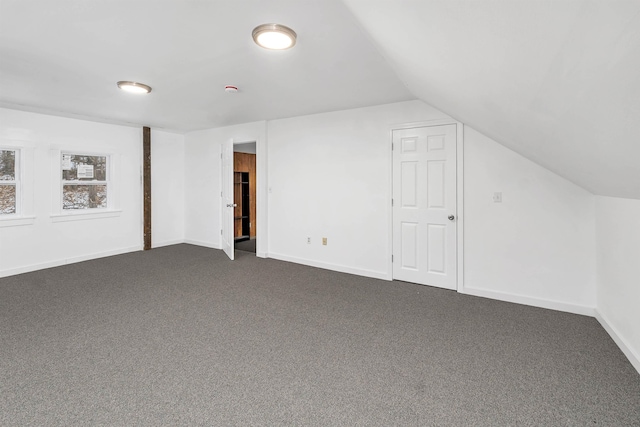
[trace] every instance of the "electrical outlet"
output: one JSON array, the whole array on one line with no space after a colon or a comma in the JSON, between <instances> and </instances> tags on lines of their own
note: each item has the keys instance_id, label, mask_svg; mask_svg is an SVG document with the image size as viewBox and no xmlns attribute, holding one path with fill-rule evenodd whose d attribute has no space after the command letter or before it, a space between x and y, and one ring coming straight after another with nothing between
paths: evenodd
<instances>
[{"instance_id":1,"label":"electrical outlet","mask_svg":"<svg viewBox=\"0 0 640 427\"><path fill-rule=\"evenodd\" d=\"M496 203L502 203L502 192L494 192L493 197L493 202Z\"/></svg>"},{"instance_id":2,"label":"electrical outlet","mask_svg":"<svg viewBox=\"0 0 640 427\"><path fill-rule=\"evenodd\" d=\"M323 245L327 245L327 238L325 237L322 238L322 243Z\"/></svg>"},{"instance_id":3,"label":"electrical outlet","mask_svg":"<svg viewBox=\"0 0 640 427\"><path fill-rule=\"evenodd\" d=\"M307 237L307 244L311 244L311 238L309 237Z\"/></svg>"}]
</instances>

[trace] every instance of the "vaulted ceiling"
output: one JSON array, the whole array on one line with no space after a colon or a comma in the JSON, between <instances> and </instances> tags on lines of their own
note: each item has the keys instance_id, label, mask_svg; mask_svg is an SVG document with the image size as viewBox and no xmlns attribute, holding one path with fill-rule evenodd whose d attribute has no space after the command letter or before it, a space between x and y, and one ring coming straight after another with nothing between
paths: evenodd
<instances>
[{"instance_id":1,"label":"vaulted ceiling","mask_svg":"<svg viewBox=\"0 0 640 427\"><path fill-rule=\"evenodd\" d=\"M131 123L179 131L186 131L415 99L398 78L340 0L0 0L0 106L57 114L95 118L118 123ZM254 44L251 33L256 26L273 21L292 27L299 35L296 47L286 51L267 51ZM149 96L137 97L119 91L115 83L120 80L133 80L150 85L153 89ZM240 91L235 94L224 93L224 85L236 85Z\"/></svg>"},{"instance_id":2,"label":"vaulted ceiling","mask_svg":"<svg viewBox=\"0 0 640 427\"><path fill-rule=\"evenodd\" d=\"M417 97L532 160L596 194L633 198L640 198L640 0L393 0L344 0L402 80Z\"/></svg>"},{"instance_id":3,"label":"vaulted ceiling","mask_svg":"<svg viewBox=\"0 0 640 427\"><path fill-rule=\"evenodd\" d=\"M0 106L46 113L185 131L379 104L418 98L594 193L640 199L640 0L209 0L0 0ZM271 53L254 45L250 30L265 22L278 22L294 28L299 36L295 49ZM118 91L117 80L136 80L153 86L152 94L138 98ZM230 95L222 90L226 84L238 85L241 91Z\"/></svg>"}]
</instances>

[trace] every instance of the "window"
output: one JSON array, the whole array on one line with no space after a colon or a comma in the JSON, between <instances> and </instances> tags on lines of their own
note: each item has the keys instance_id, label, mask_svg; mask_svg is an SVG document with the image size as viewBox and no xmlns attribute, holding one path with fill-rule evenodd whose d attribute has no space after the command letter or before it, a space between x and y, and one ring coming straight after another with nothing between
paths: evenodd
<instances>
[{"instance_id":1,"label":"window","mask_svg":"<svg viewBox=\"0 0 640 427\"><path fill-rule=\"evenodd\" d=\"M18 203L20 194L19 175L17 158L19 152L16 150L4 149L0 149L0 215L14 214L18 213L19 209Z\"/></svg>"},{"instance_id":2,"label":"window","mask_svg":"<svg viewBox=\"0 0 640 427\"><path fill-rule=\"evenodd\" d=\"M67 153L63 153L61 166L62 172L62 210L103 209L108 207L108 192L109 184L108 167L109 157L105 155L84 155Z\"/></svg>"}]
</instances>

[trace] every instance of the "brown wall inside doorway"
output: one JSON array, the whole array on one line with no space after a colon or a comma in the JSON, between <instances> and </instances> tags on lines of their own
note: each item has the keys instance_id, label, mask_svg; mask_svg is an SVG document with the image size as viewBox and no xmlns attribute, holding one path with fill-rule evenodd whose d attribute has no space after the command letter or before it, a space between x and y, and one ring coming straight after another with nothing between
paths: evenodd
<instances>
[{"instance_id":1,"label":"brown wall inside doorway","mask_svg":"<svg viewBox=\"0 0 640 427\"><path fill-rule=\"evenodd\" d=\"M250 236L255 238L257 229L256 226L256 204L257 200L256 193L256 155L254 154L234 152L234 172L249 172L250 202L250 224L251 222ZM234 234L236 237L242 235L237 223L239 221L234 221ZM239 194L238 195L239 189L234 184L234 200L236 204L238 204ZM240 215L242 213L237 213L236 216Z\"/></svg>"}]
</instances>

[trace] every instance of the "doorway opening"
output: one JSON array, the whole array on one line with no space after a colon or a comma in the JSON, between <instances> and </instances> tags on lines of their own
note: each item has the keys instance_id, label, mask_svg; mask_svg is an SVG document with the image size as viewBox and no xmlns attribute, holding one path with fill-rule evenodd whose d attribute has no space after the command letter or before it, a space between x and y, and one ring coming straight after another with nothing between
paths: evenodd
<instances>
[{"instance_id":1,"label":"doorway opening","mask_svg":"<svg viewBox=\"0 0 640 427\"><path fill-rule=\"evenodd\" d=\"M248 142L234 144L233 162L234 196L234 243L235 249L247 252L256 253L257 239L257 211L256 158L256 142Z\"/></svg>"}]
</instances>

